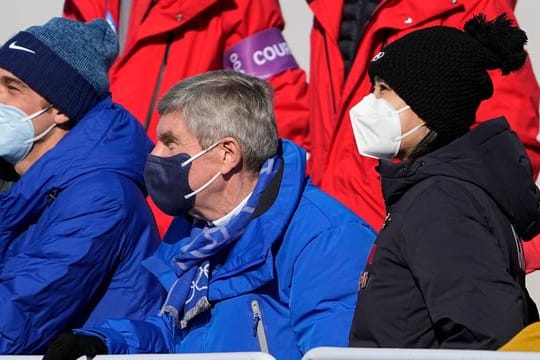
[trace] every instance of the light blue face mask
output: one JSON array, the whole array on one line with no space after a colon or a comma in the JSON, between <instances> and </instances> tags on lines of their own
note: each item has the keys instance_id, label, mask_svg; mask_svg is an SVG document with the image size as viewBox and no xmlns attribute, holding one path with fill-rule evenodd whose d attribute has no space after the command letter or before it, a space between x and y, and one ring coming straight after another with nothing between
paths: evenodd
<instances>
[{"instance_id":1,"label":"light blue face mask","mask_svg":"<svg viewBox=\"0 0 540 360\"><path fill-rule=\"evenodd\" d=\"M26 157L32 147L33 143L39 140L45 136L54 128L55 123L38 136L34 136L34 128L32 120L50 109L52 105L46 108L40 110L30 115L28 115L18 108L14 106L2 104L0 102L0 156L13 165L14 165Z\"/></svg>"}]
</instances>

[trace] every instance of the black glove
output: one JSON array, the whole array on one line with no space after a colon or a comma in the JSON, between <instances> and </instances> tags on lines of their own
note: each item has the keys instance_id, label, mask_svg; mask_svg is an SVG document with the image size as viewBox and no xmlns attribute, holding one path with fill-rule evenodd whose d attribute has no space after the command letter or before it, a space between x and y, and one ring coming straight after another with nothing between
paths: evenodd
<instances>
[{"instance_id":1,"label":"black glove","mask_svg":"<svg viewBox=\"0 0 540 360\"><path fill-rule=\"evenodd\" d=\"M75 360L84 355L91 357L100 354L107 354L107 348L104 342L97 337L84 335L80 335L69 333L62 333L49 345L43 358L43 360Z\"/></svg>"}]
</instances>

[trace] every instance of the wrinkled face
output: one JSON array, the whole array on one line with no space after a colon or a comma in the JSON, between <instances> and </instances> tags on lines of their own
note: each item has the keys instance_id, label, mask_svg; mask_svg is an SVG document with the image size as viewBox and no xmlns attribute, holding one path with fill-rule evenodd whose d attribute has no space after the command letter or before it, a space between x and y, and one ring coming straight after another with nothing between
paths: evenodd
<instances>
[{"instance_id":1,"label":"wrinkled face","mask_svg":"<svg viewBox=\"0 0 540 360\"><path fill-rule=\"evenodd\" d=\"M170 157L182 153L186 153L192 156L203 150L200 145L198 140L188 129L181 115L177 113L171 113L165 115L160 118L157 128L157 143L151 154L153 155L163 157Z\"/></svg>"},{"instance_id":2,"label":"wrinkled face","mask_svg":"<svg viewBox=\"0 0 540 360\"><path fill-rule=\"evenodd\" d=\"M150 154L161 157L168 157L183 153L188 154L191 158L204 150L199 143L198 139L189 131L181 115L177 113L172 113L161 116L157 129L157 144ZM198 189L211 179L215 174L221 170L223 153L218 146L211 149L203 155L192 161L188 178L191 189ZM196 198L194 208L191 214L197 217L199 209L211 208L214 204L211 199L218 193L219 187L218 181L214 181L208 188L198 194Z\"/></svg>"},{"instance_id":3,"label":"wrinkled face","mask_svg":"<svg viewBox=\"0 0 540 360\"><path fill-rule=\"evenodd\" d=\"M408 105L384 80L377 77L375 77L375 82L373 90L375 97L386 100L395 110L399 110ZM400 149L397 157L401 159L408 158L422 139L423 139L428 132L428 128L424 126L408 136L401 141ZM403 134L417 126L424 123L420 117L410 108L409 109L402 111L399 115L401 123L401 130Z\"/></svg>"},{"instance_id":4,"label":"wrinkled face","mask_svg":"<svg viewBox=\"0 0 540 360\"><path fill-rule=\"evenodd\" d=\"M47 101L22 81L10 72L0 67L0 103L7 105L15 106L27 114L30 115L49 106ZM50 112L45 112L32 120L34 128L34 135L40 134L48 128L55 122Z\"/></svg>"}]
</instances>

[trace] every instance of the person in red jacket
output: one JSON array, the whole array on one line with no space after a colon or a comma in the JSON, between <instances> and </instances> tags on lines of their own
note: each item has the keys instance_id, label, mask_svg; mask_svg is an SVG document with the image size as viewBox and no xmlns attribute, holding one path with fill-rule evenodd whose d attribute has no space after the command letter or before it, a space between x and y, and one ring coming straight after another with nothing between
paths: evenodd
<instances>
[{"instance_id":1,"label":"person in red jacket","mask_svg":"<svg viewBox=\"0 0 540 360\"><path fill-rule=\"evenodd\" d=\"M357 154L349 114L350 108L371 92L371 85L367 70L369 62L385 45L415 30L438 25L445 25L462 29L465 21L475 14L484 13L489 18L494 18L504 12L514 21L515 0L446 0L436 1L414 0L307 0L314 15L314 23L311 34L311 51L309 95L310 99L310 156L309 169L314 183L344 203L378 230L382 226L385 213L381 191L380 179L375 169L378 161ZM528 58L526 63L520 71L503 78L498 71L490 71L494 87L494 96L482 103L476 114L476 123L491 119L504 114L524 145L533 167L533 174L536 179L540 166L540 145L537 139L539 128L539 102L540 90ZM529 241L525 250L526 257L539 257L532 251L540 241Z\"/></svg>"},{"instance_id":2,"label":"person in red jacket","mask_svg":"<svg viewBox=\"0 0 540 360\"><path fill-rule=\"evenodd\" d=\"M306 79L304 71L299 68L281 33L284 24L278 0L129 0L64 0L64 16L86 22L97 18L106 18L116 31L120 41L120 54L110 71L111 92L115 101L123 105L143 123L152 139L156 141L156 126L158 119L156 103L171 86L184 78L211 70L224 69L233 69L268 80L273 85L279 136L292 140L301 146L307 147L308 120ZM160 231L163 235L171 220L153 206Z\"/></svg>"}]
</instances>

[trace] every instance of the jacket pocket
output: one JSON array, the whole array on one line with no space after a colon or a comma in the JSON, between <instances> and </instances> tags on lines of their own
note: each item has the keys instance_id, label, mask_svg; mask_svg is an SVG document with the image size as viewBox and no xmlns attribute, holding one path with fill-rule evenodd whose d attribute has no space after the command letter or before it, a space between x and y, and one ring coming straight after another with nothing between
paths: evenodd
<instances>
[{"instance_id":1,"label":"jacket pocket","mask_svg":"<svg viewBox=\"0 0 540 360\"><path fill-rule=\"evenodd\" d=\"M253 336L256 336L259 344L260 349L262 352L269 353L268 343L264 327L264 323L262 314L260 306L258 300L251 300L251 308L253 324Z\"/></svg>"}]
</instances>

